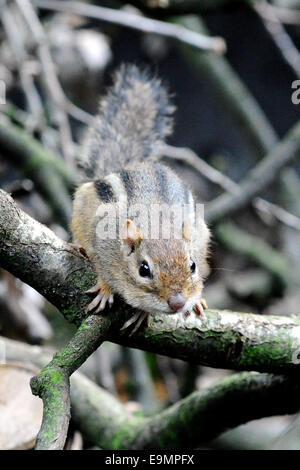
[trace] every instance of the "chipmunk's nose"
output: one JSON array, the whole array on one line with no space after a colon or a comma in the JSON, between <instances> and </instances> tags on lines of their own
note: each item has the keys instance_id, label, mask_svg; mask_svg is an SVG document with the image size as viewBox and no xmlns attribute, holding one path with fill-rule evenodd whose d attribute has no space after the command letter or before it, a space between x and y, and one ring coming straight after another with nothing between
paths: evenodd
<instances>
[{"instance_id":1,"label":"chipmunk's nose","mask_svg":"<svg viewBox=\"0 0 300 470\"><path fill-rule=\"evenodd\" d=\"M168 303L169 307L175 312L176 312L183 308L185 304L185 300L183 296L180 294L177 294L173 295L169 298Z\"/></svg>"}]
</instances>

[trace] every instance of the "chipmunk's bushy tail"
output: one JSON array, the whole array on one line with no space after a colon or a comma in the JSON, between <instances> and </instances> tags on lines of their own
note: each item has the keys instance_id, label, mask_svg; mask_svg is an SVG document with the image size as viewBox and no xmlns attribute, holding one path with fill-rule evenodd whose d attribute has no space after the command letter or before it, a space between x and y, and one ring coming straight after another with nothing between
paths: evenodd
<instances>
[{"instance_id":1,"label":"chipmunk's bushy tail","mask_svg":"<svg viewBox=\"0 0 300 470\"><path fill-rule=\"evenodd\" d=\"M141 70L135 65L124 65L115 73L113 86L109 90L107 94L100 102L100 112L95 118L94 123L88 131L84 142L80 164L87 178L94 179L115 171L119 171L132 161L143 161L154 152L156 148L172 130L173 121L172 116L175 107L170 104L168 93L157 78L150 77L147 72Z\"/></svg>"}]
</instances>

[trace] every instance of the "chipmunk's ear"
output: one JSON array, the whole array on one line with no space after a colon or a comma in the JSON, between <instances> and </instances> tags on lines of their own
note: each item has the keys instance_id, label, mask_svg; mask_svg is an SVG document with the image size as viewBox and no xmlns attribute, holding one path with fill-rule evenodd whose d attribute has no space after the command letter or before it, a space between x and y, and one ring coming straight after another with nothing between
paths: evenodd
<instances>
[{"instance_id":1,"label":"chipmunk's ear","mask_svg":"<svg viewBox=\"0 0 300 470\"><path fill-rule=\"evenodd\" d=\"M191 241L191 230L190 223L186 217L182 225L182 233L183 239L187 241Z\"/></svg>"},{"instance_id":2,"label":"chipmunk's ear","mask_svg":"<svg viewBox=\"0 0 300 470\"><path fill-rule=\"evenodd\" d=\"M143 238L143 234L141 231L130 219L126 219L125 223L121 231L121 238L125 247L128 255L134 251L140 244Z\"/></svg>"}]
</instances>

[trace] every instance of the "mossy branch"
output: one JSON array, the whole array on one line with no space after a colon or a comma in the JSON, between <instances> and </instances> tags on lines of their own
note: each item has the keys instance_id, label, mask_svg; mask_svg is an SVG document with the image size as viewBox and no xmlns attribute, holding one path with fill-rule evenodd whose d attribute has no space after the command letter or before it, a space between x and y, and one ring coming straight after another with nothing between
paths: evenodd
<instances>
[{"instance_id":1,"label":"mossy branch","mask_svg":"<svg viewBox=\"0 0 300 470\"><path fill-rule=\"evenodd\" d=\"M49 150L45 149L39 142L23 130L10 122L2 116L0 120L0 153L18 168L21 174L32 179L38 190L53 211L54 215L61 224L66 228L68 227L71 208L71 199L67 189L74 186L75 178L65 165L63 161Z\"/></svg>"},{"instance_id":2,"label":"mossy branch","mask_svg":"<svg viewBox=\"0 0 300 470\"><path fill-rule=\"evenodd\" d=\"M31 383L32 393L42 398L44 407L43 422L36 443L36 450L54 450L63 448L66 440L70 416L70 377L100 345L106 337L110 323L99 316L90 316L80 326L74 336L64 348L54 356L50 363L36 376L32 378Z\"/></svg>"},{"instance_id":3,"label":"mossy branch","mask_svg":"<svg viewBox=\"0 0 300 470\"><path fill-rule=\"evenodd\" d=\"M69 377L101 343L105 339L121 344L178 358L199 364L230 369L285 373L298 373L300 367L298 357L300 350L300 320L282 317L271 317L222 311L207 311L201 319L193 315L186 319L177 316L159 315L151 316L150 326L130 337L127 331L120 331L120 327L132 314L132 309L121 301L117 301L114 310L100 316L91 316L82 323L85 318L85 309L90 299L83 292L94 283L95 275L89 261L56 236L52 231L37 222L20 210L7 193L0 190L0 265L36 289L58 308L69 321L81 326L70 342L33 381L33 392L42 396L44 403L44 412L43 423L36 448L62 448L66 437L69 419ZM118 440L112 445L117 447L125 445L133 445L135 428L131 426L129 436L122 434L121 445Z\"/></svg>"},{"instance_id":4,"label":"mossy branch","mask_svg":"<svg viewBox=\"0 0 300 470\"><path fill-rule=\"evenodd\" d=\"M247 175L239 184L239 192L236 194L225 193L216 198L207 205L206 214L207 219L211 222L216 222L225 217L230 215L246 206L254 197L264 191L267 186L271 184L284 168L291 164L294 160L300 156L300 121L298 121L288 132L281 142L276 145Z\"/></svg>"},{"instance_id":5,"label":"mossy branch","mask_svg":"<svg viewBox=\"0 0 300 470\"><path fill-rule=\"evenodd\" d=\"M193 314L186 318L182 318L177 315L151 315L150 326L130 336L126 330L120 331L120 327L132 314L132 309L118 298L114 307L99 317L99 321L110 324L107 328L107 337L110 341L209 366L241 370L251 370L286 373L298 372L299 366L295 357L295 351L300 350L300 322L298 318L264 316L223 311L206 311L202 319ZM36 289L58 308L67 320L79 326L86 317L85 308L91 299L84 292L95 282L95 275L88 260L72 250L69 245L61 240L50 230L37 222L20 210L7 193L0 191L0 265Z\"/></svg>"},{"instance_id":6,"label":"mossy branch","mask_svg":"<svg viewBox=\"0 0 300 470\"><path fill-rule=\"evenodd\" d=\"M231 376L210 387L194 393L167 409L150 417L130 413L120 401L77 371L71 378L71 394L72 418L87 440L104 449L159 449L194 448L209 441L225 430L242 424L250 420L275 415L291 414L298 411L300 404L300 385L297 376L287 377L279 375L245 372ZM0 338L5 346L7 361L30 362L39 367L43 366L51 359L42 347L32 346L4 338ZM218 416L217 420L212 419L212 416Z\"/></svg>"}]
</instances>

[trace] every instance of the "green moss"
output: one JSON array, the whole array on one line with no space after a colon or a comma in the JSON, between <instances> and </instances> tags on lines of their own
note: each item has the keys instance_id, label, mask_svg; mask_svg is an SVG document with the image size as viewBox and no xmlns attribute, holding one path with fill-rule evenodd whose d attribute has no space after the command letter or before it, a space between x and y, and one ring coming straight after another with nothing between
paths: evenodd
<instances>
[{"instance_id":1,"label":"green moss","mask_svg":"<svg viewBox=\"0 0 300 470\"><path fill-rule=\"evenodd\" d=\"M122 450L130 448L130 445L134 440L137 434L139 427L138 423L140 422L138 417L135 421L131 420L123 424L118 433L112 436L111 449L118 450ZM143 417L142 419L143 423L145 420Z\"/></svg>"},{"instance_id":2,"label":"green moss","mask_svg":"<svg viewBox=\"0 0 300 470\"><path fill-rule=\"evenodd\" d=\"M62 374L56 371L53 371L47 374L49 377L53 385L56 385L62 381Z\"/></svg>"},{"instance_id":3,"label":"green moss","mask_svg":"<svg viewBox=\"0 0 300 470\"><path fill-rule=\"evenodd\" d=\"M83 321L77 331L83 331L87 329L88 329L88 325L84 322Z\"/></svg>"}]
</instances>

